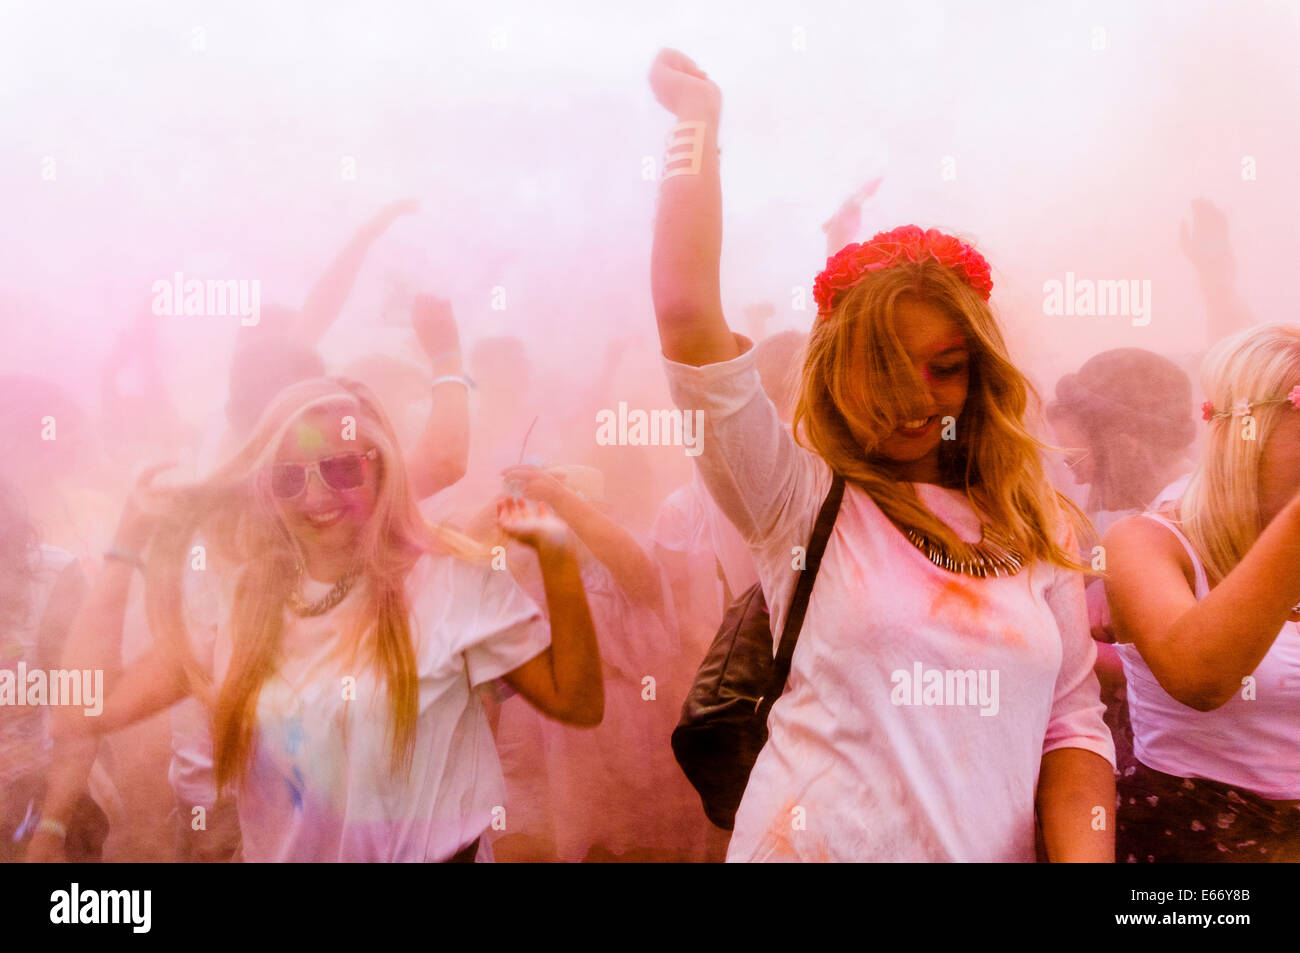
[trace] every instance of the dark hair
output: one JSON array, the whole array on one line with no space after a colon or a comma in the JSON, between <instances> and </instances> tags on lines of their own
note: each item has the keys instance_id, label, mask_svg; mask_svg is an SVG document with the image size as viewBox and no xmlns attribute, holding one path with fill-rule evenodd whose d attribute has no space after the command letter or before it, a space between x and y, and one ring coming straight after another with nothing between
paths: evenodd
<instances>
[{"instance_id":1,"label":"dark hair","mask_svg":"<svg viewBox=\"0 0 1300 953\"><path fill-rule=\"evenodd\" d=\"M1096 476L1090 496L1090 511L1143 508L1160 488L1152 485L1165 461L1187 449L1195 438L1191 383L1187 374L1169 359L1145 349L1123 348L1103 352L1086 361L1077 373L1064 375L1055 386L1056 399L1047 409L1048 418L1070 417L1084 432L1095 460Z\"/></svg>"}]
</instances>

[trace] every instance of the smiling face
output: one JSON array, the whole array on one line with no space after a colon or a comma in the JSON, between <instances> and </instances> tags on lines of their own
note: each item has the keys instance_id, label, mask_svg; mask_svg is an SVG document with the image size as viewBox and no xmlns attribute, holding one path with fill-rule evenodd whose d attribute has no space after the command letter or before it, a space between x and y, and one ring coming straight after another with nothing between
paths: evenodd
<instances>
[{"instance_id":1,"label":"smiling face","mask_svg":"<svg viewBox=\"0 0 1300 953\"><path fill-rule=\"evenodd\" d=\"M940 480L939 456L945 417L959 419L968 394L970 379L970 353L962 327L941 308L923 299L908 296L899 299L896 314L896 331L903 349L922 383L922 391L907 401L918 408L916 418L902 422L876 446L875 455L891 469L900 480L934 483Z\"/></svg>"},{"instance_id":2,"label":"smiling face","mask_svg":"<svg viewBox=\"0 0 1300 953\"><path fill-rule=\"evenodd\" d=\"M354 547L362 530L373 513L378 495L379 468L377 459L360 463L361 483L354 489L335 489L329 486L318 472L309 472L305 489L291 499L275 498L275 507L285 526L308 554L336 554ZM306 465L339 455L365 453L374 447L363 438L348 440L343 437L342 415L357 412L335 407L310 409L291 424L278 448L275 463Z\"/></svg>"}]
</instances>

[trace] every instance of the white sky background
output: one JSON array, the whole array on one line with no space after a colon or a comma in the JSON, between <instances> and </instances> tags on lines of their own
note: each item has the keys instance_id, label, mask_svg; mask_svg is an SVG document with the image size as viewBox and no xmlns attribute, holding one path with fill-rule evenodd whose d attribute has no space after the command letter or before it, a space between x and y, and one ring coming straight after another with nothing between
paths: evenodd
<instances>
[{"instance_id":1,"label":"white sky background","mask_svg":"<svg viewBox=\"0 0 1300 953\"><path fill-rule=\"evenodd\" d=\"M312 279L380 204L408 196L422 200L422 213L402 220L375 246L341 320L322 348L337 365L381 313L395 283L451 297L465 338L514 332L552 366L586 371L611 336L654 337L647 276L655 183L642 180L642 156L659 154L672 119L653 101L645 76L657 48L671 44L694 58L723 88L724 304L738 327L745 303L773 300L780 325L807 327L812 313L790 311L792 285L809 286L826 258L820 223L874 172L886 180L864 213L863 234L913 221L974 237L994 267L995 298L1041 385L1107 347L1134 346L1187 355L1204 347L1204 308L1178 244L1178 224L1198 195L1228 212L1243 294L1258 319L1296 321L1290 278L1296 261L1297 11L1296 3L786 2L620 4L547 0L534 3L0 3L0 322L0 371L43 374L95 405L96 369L120 328L148 305L150 283L181 269L190 277L261 279L263 301L298 306ZM238 319L161 317L176 397L190 413L205 413L219 394ZM1069 270L1088 278L1151 278L1153 323L1133 328L1125 318L1044 317L1041 284ZM358 180L341 180L341 156L356 156ZM489 309L492 286L507 288L507 311ZM1244 155L1256 157L1258 181L1241 181ZM41 181L44 156L57 160L57 179ZM940 178L942 156L956 160L956 180ZM1092 50L1093 28L1105 29L1106 49Z\"/></svg>"}]
</instances>

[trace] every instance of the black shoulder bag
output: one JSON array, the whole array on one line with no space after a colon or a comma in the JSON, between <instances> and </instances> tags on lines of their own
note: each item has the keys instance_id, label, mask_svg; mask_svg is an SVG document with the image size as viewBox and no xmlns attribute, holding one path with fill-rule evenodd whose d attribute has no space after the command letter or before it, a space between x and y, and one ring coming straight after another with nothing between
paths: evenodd
<instances>
[{"instance_id":1,"label":"black shoulder bag","mask_svg":"<svg viewBox=\"0 0 1300 953\"><path fill-rule=\"evenodd\" d=\"M689 691L671 741L676 760L700 796L706 815L717 826L730 830L754 764L768 736L767 719L772 706L785 689L795 647L826 544L838 514L845 480L835 473L830 490L819 511L806 554L805 568L801 572L781 634L778 652L773 658L770 618L761 585L756 584L732 602Z\"/></svg>"}]
</instances>

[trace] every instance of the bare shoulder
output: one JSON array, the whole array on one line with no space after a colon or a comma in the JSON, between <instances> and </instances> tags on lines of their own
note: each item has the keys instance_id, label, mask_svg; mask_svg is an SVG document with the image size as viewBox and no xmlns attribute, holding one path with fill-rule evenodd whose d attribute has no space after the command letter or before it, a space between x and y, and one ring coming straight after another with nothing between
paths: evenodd
<instances>
[{"instance_id":1,"label":"bare shoulder","mask_svg":"<svg viewBox=\"0 0 1300 953\"><path fill-rule=\"evenodd\" d=\"M1189 556L1183 545L1169 528L1154 520L1141 515L1131 515L1118 520L1103 536L1102 545L1110 557L1110 561L1131 568L1151 567L1157 565L1173 565L1178 567L1190 586L1194 585L1195 573Z\"/></svg>"}]
</instances>

